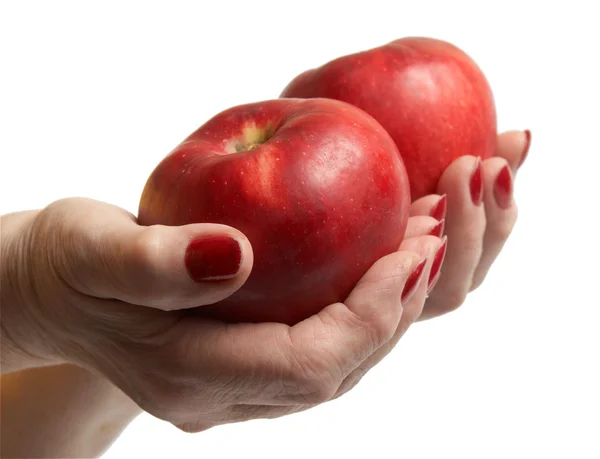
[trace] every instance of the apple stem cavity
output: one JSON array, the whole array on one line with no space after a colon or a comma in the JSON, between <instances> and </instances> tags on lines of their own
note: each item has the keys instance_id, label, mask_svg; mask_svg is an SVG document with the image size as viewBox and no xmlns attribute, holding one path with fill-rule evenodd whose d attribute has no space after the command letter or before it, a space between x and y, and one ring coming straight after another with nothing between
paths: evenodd
<instances>
[{"instance_id":1,"label":"apple stem cavity","mask_svg":"<svg viewBox=\"0 0 600 459\"><path fill-rule=\"evenodd\" d=\"M255 149L264 143L265 142L254 142L256 143L246 144L237 144L235 148L237 153L254 150Z\"/></svg>"},{"instance_id":2,"label":"apple stem cavity","mask_svg":"<svg viewBox=\"0 0 600 459\"><path fill-rule=\"evenodd\" d=\"M264 126L258 127L253 123L244 127L243 130L242 136L236 140L234 147L235 152L239 153L254 150L271 139L275 134L276 128L269 122Z\"/></svg>"}]
</instances>

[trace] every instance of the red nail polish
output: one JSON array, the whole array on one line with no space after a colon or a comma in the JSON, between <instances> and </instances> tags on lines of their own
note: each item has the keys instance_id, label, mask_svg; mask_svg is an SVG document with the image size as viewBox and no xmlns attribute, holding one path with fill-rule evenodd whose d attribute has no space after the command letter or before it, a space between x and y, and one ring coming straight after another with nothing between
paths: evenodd
<instances>
[{"instance_id":1,"label":"red nail polish","mask_svg":"<svg viewBox=\"0 0 600 459\"><path fill-rule=\"evenodd\" d=\"M472 200L475 206L479 206L482 202L483 198L483 177L482 162L480 158L477 158L477 163L473 173L472 173L469 184Z\"/></svg>"},{"instance_id":2,"label":"red nail polish","mask_svg":"<svg viewBox=\"0 0 600 459\"><path fill-rule=\"evenodd\" d=\"M509 208L512 202L512 195L513 183L512 174L509 166L505 165L501 170L497 176L494 185L494 194L497 205L502 209L505 209Z\"/></svg>"},{"instance_id":3,"label":"red nail polish","mask_svg":"<svg viewBox=\"0 0 600 459\"><path fill-rule=\"evenodd\" d=\"M441 197L430 212L430 216L435 219L439 221L445 219L446 214L447 210L447 195L445 194L441 196Z\"/></svg>"},{"instance_id":4,"label":"red nail polish","mask_svg":"<svg viewBox=\"0 0 600 459\"><path fill-rule=\"evenodd\" d=\"M525 130L524 132L523 130L525 137L525 144L518 167L521 167L522 165L525 161L527 157L530 148L531 142L531 131L529 130Z\"/></svg>"},{"instance_id":5,"label":"red nail polish","mask_svg":"<svg viewBox=\"0 0 600 459\"><path fill-rule=\"evenodd\" d=\"M431 235L440 238L442 236L445 224L445 220L443 219L440 221L430 230L429 235Z\"/></svg>"},{"instance_id":6,"label":"red nail polish","mask_svg":"<svg viewBox=\"0 0 600 459\"><path fill-rule=\"evenodd\" d=\"M401 298L401 302L406 302L416 291L422 277L424 270L426 264L427 258L425 258L417 265L409 276L405 284Z\"/></svg>"},{"instance_id":7,"label":"red nail polish","mask_svg":"<svg viewBox=\"0 0 600 459\"><path fill-rule=\"evenodd\" d=\"M433 260L429 276L428 283L428 288L427 293L429 294L435 285L440 276L441 272L441 267L443 263L445 257L447 245L447 237L444 237L440 246L437 251Z\"/></svg>"},{"instance_id":8,"label":"red nail polish","mask_svg":"<svg viewBox=\"0 0 600 459\"><path fill-rule=\"evenodd\" d=\"M220 236L205 236L194 239L187 247L185 255L185 262L187 270L191 278L197 282L211 280L216 280L227 279L235 276L240 269L242 258L242 252L239 242L232 237L218 235Z\"/></svg>"}]
</instances>

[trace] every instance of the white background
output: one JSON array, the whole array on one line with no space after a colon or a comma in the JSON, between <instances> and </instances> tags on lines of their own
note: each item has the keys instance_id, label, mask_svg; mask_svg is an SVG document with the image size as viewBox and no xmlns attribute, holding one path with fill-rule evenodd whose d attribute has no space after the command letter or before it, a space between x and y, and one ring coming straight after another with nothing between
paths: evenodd
<instances>
[{"instance_id":1,"label":"white background","mask_svg":"<svg viewBox=\"0 0 600 459\"><path fill-rule=\"evenodd\" d=\"M592 1L546 2L366 1L229 2L216 0L191 2L3 2L0 15L1 145L0 213L42 206L62 197L77 195L108 201L135 213L144 181L157 162L194 129L223 108L275 97L295 74L336 57L413 34L447 39L467 51L487 73L496 97L500 130L531 128L534 142L527 162L519 175L515 193L521 213L516 229L487 281L457 313L412 327L393 353L344 398L313 410L281 419L224 426L191 436L145 414L137 419L105 455L109 459L141 457L279 458L332 457L478 458L600 458L600 333L599 264L600 98L600 34Z\"/></svg>"}]
</instances>

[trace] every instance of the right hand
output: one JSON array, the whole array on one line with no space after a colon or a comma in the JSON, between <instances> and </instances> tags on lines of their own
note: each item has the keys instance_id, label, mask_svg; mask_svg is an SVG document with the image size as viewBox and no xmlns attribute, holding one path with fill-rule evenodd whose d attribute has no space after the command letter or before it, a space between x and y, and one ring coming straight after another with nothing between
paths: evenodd
<instances>
[{"instance_id":1,"label":"right hand","mask_svg":"<svg viewBox=\"0 0 600 459\"><path fill-rule=\"evenodd\" d=\"M8 255L13 261L7 274L10 292L3 291L3 299L10 298L10 307L3 311L3 326L10 330L13 344L22 353L45 363L73 362L105 376L134 400L142 409L187 431L195 432L221 424L259 418L272 418L299 411L338 397L354 386L368 370L387 354L412 322L418 317L424 305L432 262L442 242L437 237L425 235L414 225L399 250L375 263L344 302L329 305L319 313L292 327L274 323L250 324L228 324L185 314L185 308L202 306L226 297L241 287L252 269L252 249L242 233L224 225L198 224L175 227L140 227L132 215L111 205L84 199L68 199L56 202L28 219L6 238ZM192 280L183 260L190 240L205 235L228 235L238 242L242 256L236 271L215 279ZM11 215L2 218L9 228ZM420 276L410 276L420 266Z\"/></svg>"}]
</instances>

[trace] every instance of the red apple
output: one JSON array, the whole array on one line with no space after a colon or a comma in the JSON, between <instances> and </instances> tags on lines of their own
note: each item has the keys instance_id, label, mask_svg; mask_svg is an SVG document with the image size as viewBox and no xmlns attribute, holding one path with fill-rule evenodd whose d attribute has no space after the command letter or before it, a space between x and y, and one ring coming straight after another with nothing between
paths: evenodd
<instances>
[{"instance_id":1,"label":"red apple","mask_svg":"<svg viewBox=\"0 0 600 459\"><path fill-rule=\"evenodd\" d=\"M277 99L231 108L215 116L193 133L160 162L147 181L139 206L139 222L144 225L181 225L198 222L221 223L237 228L247 236L253 247L254 265L248 281L232 296L214 305L197 308L198 313L225 321L297 323L332 303L343 301L360 278L376 260L397 250L407 225L410 197L408 178L401 158L391 137L370 115L346 103L324 99Z\"/></svg>"},{"instance_id":2,"label":"red apple","mask_svg":"<svg viewBox=\"0 0 600 459\"><path fill-rule=\"evenodd\" d=\"M306 71L295 78L283 91L281 97L330 98L347 102L362 109L374 117L388 132L394 140L404 161L410 179L411 195L413 200L435 192L439 180L444 170L460 155L473 155L486 159L494 153L497 132L495 104L489 84L481 70L471 58L455 46L447 42L430 38L409 37L400 39L383 46L338 58L318 68Z\"/></svg>"}]
</instances>

